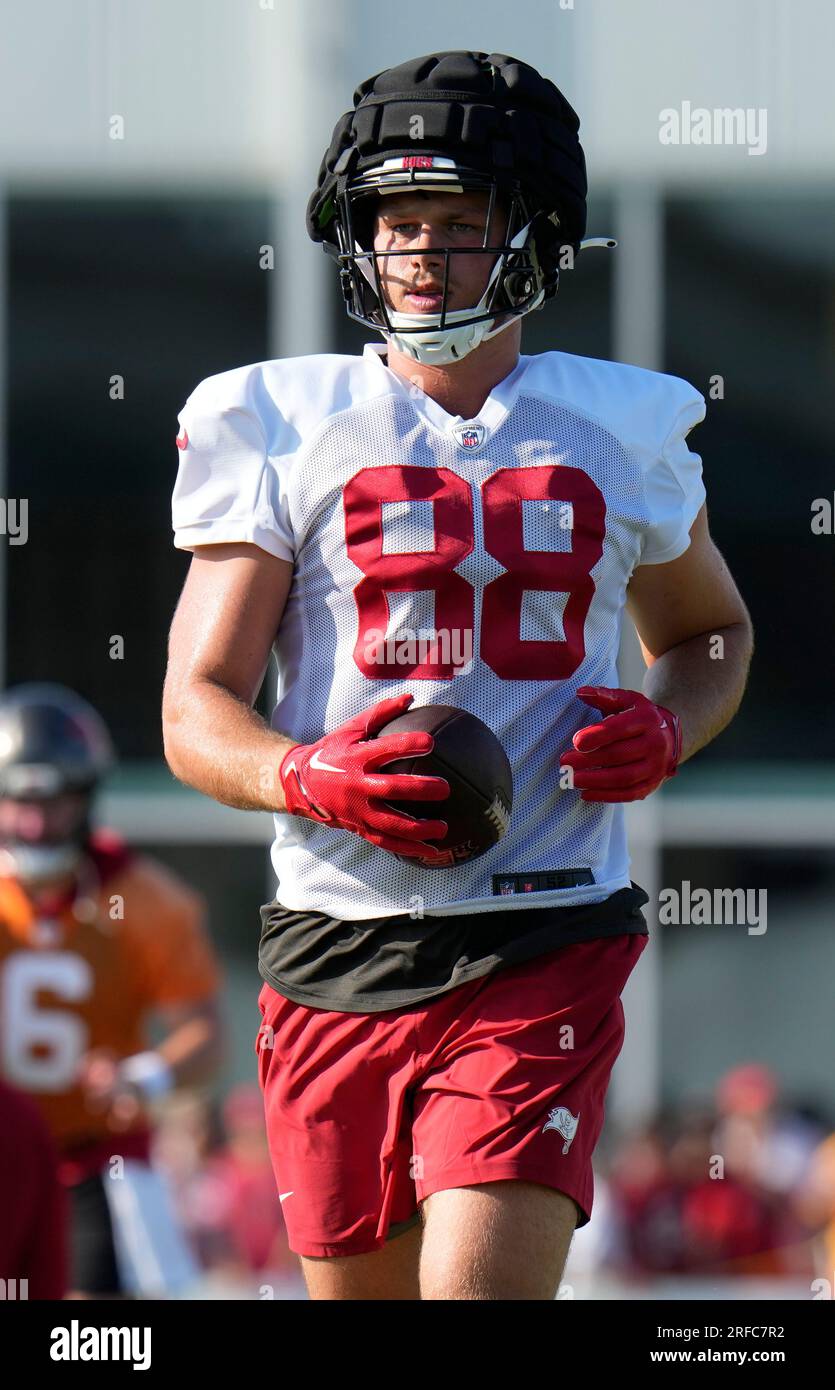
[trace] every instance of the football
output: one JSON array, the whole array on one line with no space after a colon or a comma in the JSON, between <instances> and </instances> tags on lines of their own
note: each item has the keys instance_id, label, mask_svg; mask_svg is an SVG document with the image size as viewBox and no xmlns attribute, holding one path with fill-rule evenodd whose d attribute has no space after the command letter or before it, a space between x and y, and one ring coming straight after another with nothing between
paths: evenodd
<instances>
[{"instance_id":1,"label":"football","mask_svg":"<svg viewBox=\"0 0 835 1390\"><path fill-rule=\"evenodd\" d=\"M429 842L444 853L443 863L427 863L425 867L450 867L479 857L500 840L508 828L512 806L512 772L504 747L490 728L475 716L461 709L443 705L430 705L410 709L379 732L384 735L417 730L430 732L436 741L432 754L394 760L380 771L443 776L450 785L450 798L437 802L398 801L389 803L398 811L416 818L423 816L443 819L448 824L448 834L442 839ZM407 863L423 862L404 858Z\"/></svg>"}]
</instances>

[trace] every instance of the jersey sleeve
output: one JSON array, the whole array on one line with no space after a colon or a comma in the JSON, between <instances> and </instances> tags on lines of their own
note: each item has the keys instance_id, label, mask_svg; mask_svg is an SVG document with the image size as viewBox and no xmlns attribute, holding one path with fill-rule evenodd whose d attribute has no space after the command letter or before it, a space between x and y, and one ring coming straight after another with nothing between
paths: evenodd
<instances>
[{"instance_id":1,"label":"jersey sleeve","mask_svg":"<svg viewBox=\"0 0 835 1390\"><path fill-rule=\"evenodd\" d=\"M264 429L257 411L246 390L225 380L240 375L235 371L200 383L179 413L179 469L171 501L175 548L190 550L199 545L228 542L251 542L282 560L294 560L294 541L286 490L279 461L269 457Z\"/></svg>"},{"instance_id":2,"label":"jersey sleeve","mask_svg":"<svg viewBox=\"0 0 835 1390\"><path fill-rule=\"evenodd\" d=\"M221 973L205 923L206 909L203 897L157 861L143 858L138 865L130 893L124 894L131 911L125 925L132 968L136 973L136 984L146 1007L194 1003L207 999L217 991L221 983Z\"/></svg>"},{"instance_id":3,"label":"jersey sleeve","mask_svg":"<svg viewBox=\"0 0 835 1390\"><path fill-rule=\"evenodd\" d=\"M694 521L706 498L702 476L701 457L688 447L687 438L691 430L705 418L705 398L693 390L692 398L678 413L656 459L648 470L645 481L649 523L644 539L641 564L656 564L669 562L683 554L689 546L689 533Z\"/></svg>"}]
</instances>

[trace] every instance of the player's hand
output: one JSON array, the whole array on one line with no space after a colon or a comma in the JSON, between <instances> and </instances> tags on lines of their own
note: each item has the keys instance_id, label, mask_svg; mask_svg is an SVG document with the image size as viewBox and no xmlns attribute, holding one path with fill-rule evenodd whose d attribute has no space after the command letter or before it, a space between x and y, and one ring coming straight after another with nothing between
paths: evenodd
<instances>
[{"instance_id":1,"label":"player's hand","mask_svg":"<svg viewBox=\"0 0 835 1390\"><path fill-rule=\"evenodd\" d=\"M84 1093L86 1105L90 1113L106 1114L108 1127L115 1131L124 1130L139 1117L143 1109L143 1099L139 1089L120 1076L120 1058L108 1048L96 1048L86 1053L80 1062L78 1080Z\"/></svg>"},{"instance_id":2,"label":"player's hand","mask_svg":"<svg viewBox=\"0 0 835 1390\"><path fill-rule=\"evenodd\" d=\"M643 799L675 773L681 750L681 731L679 718L669 710L654 703L639 692L604 687L584 686L577 689L578 697L607 715L603 721L588 725L574 735L572 748L561 755L560 765L573 769L573 786L581 791L581 799L588 802L623 802Z\"/></svg>"},{"instance_id":3,"label":"player's hand","mask_svg":"<svg viewBox=\"0 0 835 1390\"><path fill-rule=\"evenodd\" d=\"M377 846L404 857L426 859L435 853L426 840L444 838L448 828L443 820L412 820L385 805L390 800L440 801L450 796L449 784L443 777L385 773L376 770L395 759L430 754L435 744L431 734L419 730L375 737L380 729L406 711L414 697L406 694L379 702L311 745L295 745L283 758L279 772L288 811L333 827L347 828Z\"/></svg>"}]
</instances>

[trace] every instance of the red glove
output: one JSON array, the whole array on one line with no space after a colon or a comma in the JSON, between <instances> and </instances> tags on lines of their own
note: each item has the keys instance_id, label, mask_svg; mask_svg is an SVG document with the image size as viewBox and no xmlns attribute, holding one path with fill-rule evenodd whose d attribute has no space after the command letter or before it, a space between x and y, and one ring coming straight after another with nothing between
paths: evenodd
<instances>
[{"instance_id":1,"label":"red glove","mask_svg":"<svg viewBox=\"0 0 835 1390\"><path fill-rule=\"evenodd\" d=\"M414 697L408 694L382 701L349 720L311 745L295 745L283 758L279 770L287 811L331 826L347 829L391 853L424 860L434 856L434 848L423 841L445 837L448 825L442 820L413 820L383 804L391 800L439 801L450 795L449 782L437 776L380 773L375 770L396 759L431 753L435 743L431 733L416 731L374 737L381 728L405 712Z\"/></svg>"},{"instance_id":2,"label":"red glove","mask_svg":"<svg viewBox=\"0 0 835 1390\"><path fill-rule=\"evenodd\" d=\"M658 787L665 779L675 775L681 751L681 731L679 718L669 710L654 703L641 693L629 690L584 686L577 689L577 696L610 717L580 729L573 737L573 748L562 754L560 764L574 769L574 787L582 791L582 800L589 802L622 802L643 799Z\"/></svg>"}]
</instances>

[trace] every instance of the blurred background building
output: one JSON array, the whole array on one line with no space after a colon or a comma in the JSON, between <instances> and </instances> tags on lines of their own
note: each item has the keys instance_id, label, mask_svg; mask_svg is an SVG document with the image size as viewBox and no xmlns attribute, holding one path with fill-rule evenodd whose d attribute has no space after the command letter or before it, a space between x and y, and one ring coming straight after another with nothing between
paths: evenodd
<instances>
[{"instance_id":1,"label":"blurred background building","mask_svg":"<svg viewBox=\"0 0 835 1390\"><path fill-rule=\"evenodd\" d=\"M233 1044L218 1104L237 1083L254 1080L258 906L274 894L267 855L270 817L224 809L176 785L162 761L159 709L168 627L189 560L171 547L169 502L177 465L176 413L202 377L272 356L359 351L366 335L345 317L333 264L306 237L303 212L333 126L361 79L417 53L456 47L506 52L539 66L579 110L591 188L589 235L615 234L619 250L581 255L552 305L525 320L523 352L559 350L638 363L686 377L708 398L707 418L694 440L704 462L711 527L752 612L758 646L743 714L653 802L633 809L634 877L650 891L653 944L626 993L628 1036L611 1091L609 1149L601 1154L600 1217L576 1243L577 1267L688 1276L740 1259L754 1263L723 1272L808 1277L824 1249L835 1214L835 1179L814 1146L835 1128L832 985L835 974L835 722L832 718L835 536L812 531L814 499L835 500L831 414L835 375L835 92L830 76L835 12L821 1L547 0L423 0L418 9L369 0L87 0L6 7L0 63L0 495L29 501L26 545L0 536L0 671L4 684L47 678L75 687L103 712L125 761L103 802L104 818L201 886L230 982L227 1009ZM683 1209L681 1192L729 1133L722 1077L749 1062L769 1069L757 1107L780 1129L784 1191L804 1194L795 1227L777 1229L753 1153L763 1133L735 1135L738 1181L757 1191L747 1233L723 1246L721 1212ZM766 890L767 931L742 925L658 925L652 909L662 886ZM663 112L686 107L753 112L760 143L663 143ZM680 1251L685 1220L703 1232L704 1257L694 1272ZM622 683L640 683L633 644L625 646ZM804 1243L801 1253L756 1264L758 1254ZM658 1236L649 1252L628 1231L648 1224Z\"/></svg>"}]
</instances>

